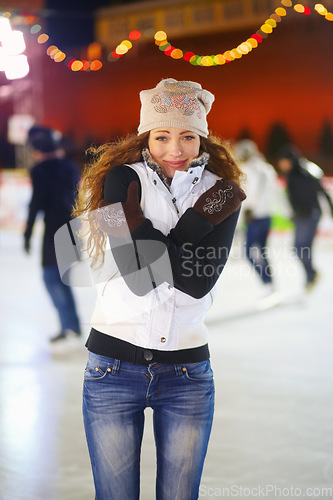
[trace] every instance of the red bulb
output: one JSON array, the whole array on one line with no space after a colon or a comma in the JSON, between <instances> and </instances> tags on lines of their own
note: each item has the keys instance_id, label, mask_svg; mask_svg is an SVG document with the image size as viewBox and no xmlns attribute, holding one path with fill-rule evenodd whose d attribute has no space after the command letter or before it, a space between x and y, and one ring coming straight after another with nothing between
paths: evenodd
<instances>
[{"instance_id":1,"label":"red bulb","mask_svg":"<svg viewBox=\"0 0 333 500\"><path fill-rule=\"evenodd\" d=\"M253 38L259 43L261 43L263 39L261 35L257 33L254 34L250 37Z\"/></svg>"},{"instance_id":2,"label":"red bulb","mask_svg":"<svg viewBox=\"0 0 333 500\"><path fill-rule=\"evenodd\" d=\"M189 51L190 52L186 52L183 57L184 60L186 61L190 61L190 59L194 56L196 55L193 52Z\"/></svg>"},{"instance_id":3,"label":"red bulb","mask_svg":"<svg viewBox=\"0 0 333 500\"><path fill-rule=\"evenodd\" d=\"M175 47L171 45L171 46L167 48L164 52L164 54L170 56L172 51L176 48Z\"/></svg>"},{"instance_id":4,"label":"red bulb","mask_svg":"<svg viewBox=\"0 0 333 500\"><path fill-rule=\"evenodd\" d=\"M141 38L141 34L138 30L134 30L129 33L129 39L132 40L136 40L140 38Z\"/></svg>"},{"instance_id":5,"label":"red bulb","mask_svg":"<svg viewBox=\"0 0 333 500\"><path fill-rule=\"evenodd\" d=\"M112 57L119 59L121 57L123 56L121 54L117 54L116 50L114 49L112 53Z\"/></svg>"}]
</instances>

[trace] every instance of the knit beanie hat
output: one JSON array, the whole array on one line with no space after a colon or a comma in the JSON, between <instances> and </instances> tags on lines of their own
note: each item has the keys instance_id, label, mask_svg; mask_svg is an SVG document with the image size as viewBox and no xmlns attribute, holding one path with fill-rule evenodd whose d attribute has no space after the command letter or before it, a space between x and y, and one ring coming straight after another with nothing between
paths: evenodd
<instances>
[{"instance_id":1,"label":"knit beanie hat","mask_svg":"<svg viewBox=\"0 0 333 500\"><path fill-rule=\"evenodd\" d=\"M233 150L235 155L239 161L248 161L248 160L253 158L260 157L261 156L257 146L255 142L249 139L242 139L235 144Z\"/></svg>"},{"instance_id":2,"label":"knit beanie hat","mask_svg":"<svg viewBox=\"0 0 333 500\"><path fill-rule=\"evenodd\" d=\"M45 127L37 125L33 125L28 132L28 142L34 149L43 153L48 153L56 151L60 146L61 133L55 130Z\"/></svg>"},{"instance_id":3,"label":"knit beanie hat","mask_svg":"<svg viewBox=\"0 0 333 500\"><path fill-rule=\"evenodd\" d=\"M138 129L139 134L149 131L156 128L167 127L171 127L188 130L196 133L201 136L208 137L208 128L206 118L215 99L214 95L208 91L203 89L199 83L188 81L178 81L172 78L162 80L155 88L141 91L140 94L141 105L140 122Z\"/></svg>"},{"instance_id":4,"label":"knit beanie hat","mask_svg":"<svg viewBox=\"0 0 333 500\"><path fill-rule=\"evenodd\" d=\"M280 147L277 154L277 159L282 159L282 158L291 160L293 162L297 162L301 156L301 154L297 147L293 145L288 143Z\"/></svg>"}]
</instances>

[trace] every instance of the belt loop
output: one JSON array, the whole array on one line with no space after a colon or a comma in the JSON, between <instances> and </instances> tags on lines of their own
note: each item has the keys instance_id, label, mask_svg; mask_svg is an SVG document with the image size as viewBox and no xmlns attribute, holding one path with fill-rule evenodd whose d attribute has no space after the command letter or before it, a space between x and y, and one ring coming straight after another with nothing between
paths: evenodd
<instances>
[{"instance_id":1,"label":"belt loop","mask_svg":"<svg viewBox=\"0 0 333 500\"><path fill-rule=\"evenodd\" d=\"M116 359L114 359L114 363L112 369L112 375L117 375L120 367L120 360Z\"/></svg>"},{"instance_id":2,"label":"belt loop","mask_svg":"<svg viewBox=\"0 0 333 500\"><path fill-rule=\"evenodd\" d=\"M183 375L182 366L178 364L176 364L174 365L175 371L177 376Z\"/></svg>"}]
</instances>

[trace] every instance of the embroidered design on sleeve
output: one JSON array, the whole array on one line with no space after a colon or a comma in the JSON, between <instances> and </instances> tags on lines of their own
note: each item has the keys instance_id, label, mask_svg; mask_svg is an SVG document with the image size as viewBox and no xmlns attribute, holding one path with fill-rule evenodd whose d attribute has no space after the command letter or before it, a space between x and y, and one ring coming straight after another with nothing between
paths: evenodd
<instances>
[{"instance_id":1,"label":"embroidered design on sleeve","mask_svg":"<svg viewBox=\"0 0 333 500\"><path fill-rule=\"evenodd\" d=\"M218 191L212 195L212 199L208 197L206 200L207 203L203 206L203 210L209 214L211 215L215 212L220 212L222 209L228 198L233 198L234 194L232 191L233 190L233 186L229 185L224 189L218 189Z\"/></svg>"},{"instance_id":2,"label":"embroidered design on sleeve","mask_svg":"<svg viewBox=\"0 0 333 500\"><path fill-rule=\"evenodd\" d=\"M106 205L108 206L101 207L97 209L97 216L100 221L105 223L110 227L112 228L116 226L119 227L124 223L126 223L126 220L123 209L117 210L113 207L110 205Z\"/></svg>"}]
</instances>

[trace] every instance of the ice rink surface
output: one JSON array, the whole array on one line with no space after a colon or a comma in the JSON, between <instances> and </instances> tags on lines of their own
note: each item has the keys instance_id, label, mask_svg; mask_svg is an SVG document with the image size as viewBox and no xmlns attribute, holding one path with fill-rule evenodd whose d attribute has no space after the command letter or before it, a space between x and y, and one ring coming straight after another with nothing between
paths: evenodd
<instances>
[{"instance_id":1,"label":"ice rink surface","mask_svg":"<svg viewBox=\"0 0 333 500\"><path fill-rule=\"evenodd\" d=\"M200 498L285 498L333 498L333 237L318 237L315 247L315 261L322 278L311 294L304 294L302 270L290 251L291 234L272 234L269 243L276 284L281 296L271 302L259 299L262 291L256 277L240 254L241 236L237 237L230 259L218 283L218 294L206 320L210 330L210 350L216 385L216 408L214 424L200 490ZM23 242L20 233L7 231L0 234L1 297L0 366L0 500L93 500L94 491L81 414L81 398L83 374L87 356L84 343L89 331L89 321L95 298L94 290L78 287L75 291L84 332L82 344L67 352L52 354L48 339L58 331L57 318L43 287L39 262L39 236L34 236L32 256L26 256L22 251ZM145 433L142 452L142 473L141 500L154 500L155 458L151 412L147 409Z\"/></svg>"}]
</instances>

